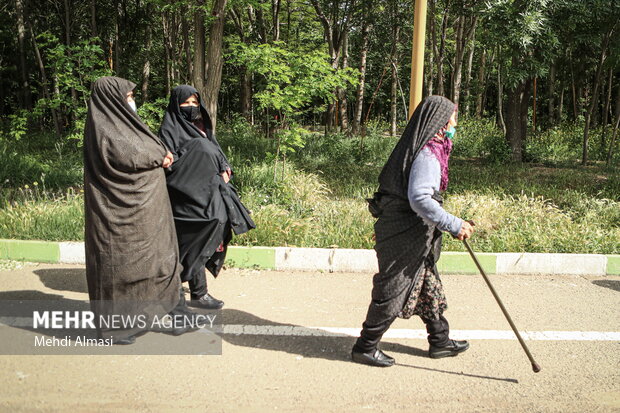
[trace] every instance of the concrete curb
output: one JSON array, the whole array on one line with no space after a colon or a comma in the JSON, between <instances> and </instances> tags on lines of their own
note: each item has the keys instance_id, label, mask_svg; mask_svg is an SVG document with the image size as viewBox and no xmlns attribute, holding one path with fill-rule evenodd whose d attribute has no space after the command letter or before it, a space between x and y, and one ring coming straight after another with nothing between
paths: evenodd
<instances>
[{"instance_id":1,"label":"concrete curb","mask_svg":"<svg viewBox=\"0 0 620 413\"><path fill-rule=\"evenodd\" d=\"M231 246L228 251L226 264L232 267L243 268L259 268L281 270L298 270L336 272L377 272L377 262L374 250L275 247L243 247ZM573 254L513 253L478 253L477 257L488 274L560 274L583 275L620 275L620 255ZM52 263L85 264L84 242L58 242L7 240L0 240L0 259L6 259ZM476 274L478 271L468 254L463 252L443 252L437 268L443 273Z\"/></svg>"}]
</instances>

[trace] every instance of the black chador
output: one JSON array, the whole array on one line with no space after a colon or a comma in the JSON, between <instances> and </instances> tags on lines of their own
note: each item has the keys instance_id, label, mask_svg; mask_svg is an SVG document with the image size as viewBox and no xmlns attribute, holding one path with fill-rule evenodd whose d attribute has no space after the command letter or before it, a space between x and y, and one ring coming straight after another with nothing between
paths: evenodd
<instances>
[{"instance_id":1,"label":"black chador","mask_svg":"<svg viewBox=\"0 0 620 413\"><path fill-rule=\"evenodd\" d=\"M205 267L215 276L219 274L224 261L228 244L233 232L238 235L246 232L255 227L248 211L240 201L237 191L231 182L226 183L221 174L227 172L232 176L232 170L213 133L212 122L197 90L191 86L184 85L174 88L159 134L160 138L172 153L175 161L167 171L167 183L176 229L179 246L181 262L184 268L181 274L181 280L189 282L193 305L209 308L219 308L223 303L214 299L207 293ZM181 106L192 95L196 96L199 103L199 107Z\"/></svg>"}]
</instances>

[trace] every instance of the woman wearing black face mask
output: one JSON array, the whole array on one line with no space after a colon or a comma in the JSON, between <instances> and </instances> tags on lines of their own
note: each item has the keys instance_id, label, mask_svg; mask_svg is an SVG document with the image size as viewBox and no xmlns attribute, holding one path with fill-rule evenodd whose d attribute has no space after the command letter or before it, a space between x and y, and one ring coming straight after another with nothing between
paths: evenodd
<instances>
[{"instance_id":1,"label":"woman wearing black face mask","mask_svg":"<svg viewBox=\"0 0 620 413\"><path fill-rule=\"evenodd\" d=\"M208 294L205 267L216 277L223 264L228 244L232 237L232 232L238 235L246 232L255 227L247 209L243 206L234 187L229 181L233 174L228 161L214 136L210 117L196 89L187 85L182 85L175 88L172 92L167 110L159 134L160 138L173 155L174 163L167 171L167 184L174 217L180 253L180 260L184 268L180 279L189 283L191 294L191 306L208 309L220 309L224 303Z\"/></svg>"}]
</instances>

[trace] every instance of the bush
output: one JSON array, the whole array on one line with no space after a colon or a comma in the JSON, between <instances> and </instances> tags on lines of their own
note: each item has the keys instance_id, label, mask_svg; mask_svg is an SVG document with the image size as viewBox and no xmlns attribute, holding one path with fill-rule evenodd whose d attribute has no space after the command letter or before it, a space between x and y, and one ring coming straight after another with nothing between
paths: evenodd
<instances>
[{"instance_id":1,"label":"bush","mask_svg":"<svg viewBox=\"0 0 620 413\"><path fill-rule=\"evenodd\" d=\"M452 156L457 157L484 158L490 162L500 163L510 159L510 149L506 142L501 130L497 127L492 119L481 119L467 118L459 122L457 129L457 133L455 137Z\"/></svg>"},{"instance_id":2,"label":"bush","mask_svg":"<svg viewBox=\"0 0 620 413\"><path fill-rule=\"evenodd\" d=\"M45 190L49 189L60 190L69 187L82 185L83 179L82 154L81 149L77 148L75 143L62 140L57 142L52 148L47 148L43 145L39 145L38 141L50 139L48 135L30 135L27 142L25 138L17 144L0 143L0 156L3 160L0 164L0 188L18 188L24 185L32 185L36 182ZM29 146L41 148L37 152L28 148Z\"/></svg>"},{"instance_id":3,"label":"bush","mask_svg":"<svg viewBox=\"0 0 620 413\"><path fill-rule=\"evenodd\" d=\"M500 158L501 137L491 121L463 121L459 128L450 170L450 183L445 206L449 212L476 221L478 231L471 243L481 252L525 251L530 252L620 253L620 170L606 170L599 166L577 167L567 163L554 167L536 164L491 163L479 158L493 159L494 153ZM290 155L285 165L280 162L274 177L274 140L264 137L259 129L236 117L226 125L220 124L218 138L234 169L233 183L239 188L242 200L252 211L258 228L232 240L236 245L361 248L372 248L373 219L368 212L365 200L376 188L378 176L397 139L387 136L377 127L365 136L362 151L359 136L313 133L308 136L305 147ZM60 240L79 240L83 238L83 197L75 187L82 184L81 152L73 142L59 141L53 135L28 135L18 141L0 145L4 161L0 166L0 238ZM545 135L533 137L557 143L559 149L551 151L543 145L530 147L544 162L543 151L556 155L557 163L571 152L562 153L565 138L580 139L577 126L566 125ZM448 236L443 238L446 250L463 250L462 244Z\"/></svg>"},{"instance_id":4,"label":"bush","mask_svg":"<svg viewBox=\"0 0 620 413\"><path fill-rule=\"evenodd\" d=\"M580 159L582 150L583 125L574 123L572 124L565 124L561 127L556 127L540 133L527 137L525 159L532 162L538 162L553 165L575 160Z\"/></svg>"},{"instance_id":5,"label":"bush","mask_svg":"<svg viewBox=\"0 0 620 413\"><path fill-rule=\"evenodd\" d=\"M157 134L161 125L166 109L168 105L168 99L160 98L151 102L146 102L139 106L137 112L141 119L149 128L153 133Z\"/></svg>"}]
</instances>

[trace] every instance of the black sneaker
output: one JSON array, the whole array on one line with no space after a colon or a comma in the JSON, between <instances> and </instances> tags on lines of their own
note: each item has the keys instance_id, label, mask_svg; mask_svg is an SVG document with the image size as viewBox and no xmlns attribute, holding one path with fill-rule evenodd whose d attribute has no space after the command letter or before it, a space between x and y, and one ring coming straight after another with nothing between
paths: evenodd
<instances>
[{"instance_id":1,"label":"black sneaker","mask_svg":"<svg viewBox=\"0 0 620 413\"><path fill-rule=\"evenodd\" d=\"M469 347L469 342L465 341L450 340L449 344L445 346L435 346L431 345L429 349L429 357L434 358L439 358L450 357L455 356L462 352L466 351Z\"/></svg>"},{"instance_id":2,"label":"black sneaker","mask_svg":"<svg viewBox=\"0 0 620 413\"><path fill-rule=\"evenodd\" d=\"M224 306L224 302L213 297L209 294L205 294L205 295L198 299L192 299L188 305L193 307L211 310L215 310L220 309Z\"/></svg>"}]
</instances>

